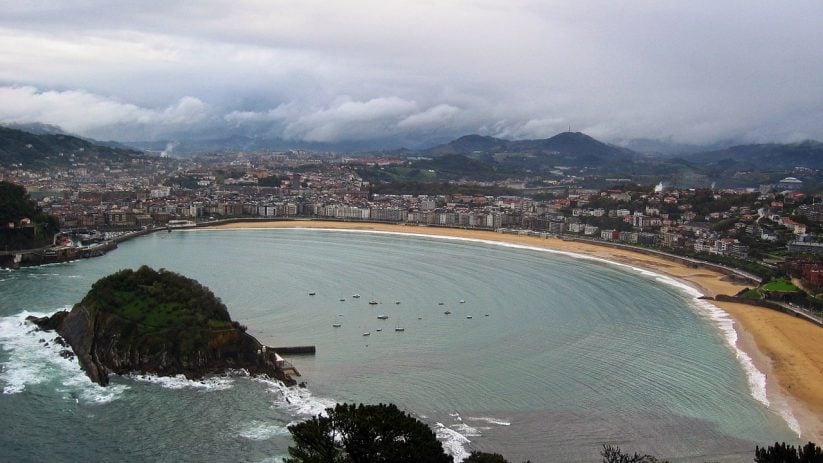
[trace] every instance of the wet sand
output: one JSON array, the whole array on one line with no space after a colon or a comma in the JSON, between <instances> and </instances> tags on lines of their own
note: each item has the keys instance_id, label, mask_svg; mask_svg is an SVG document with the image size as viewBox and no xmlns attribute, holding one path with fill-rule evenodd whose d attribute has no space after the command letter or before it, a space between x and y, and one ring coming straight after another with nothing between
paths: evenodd
<instances>
[{"instance_id":1,"label":"wet sand","mask_svg":"<svg viewBox=\"0 0 823 463\"><path fill-rule=\"evenodd\" d=\"M768 394L773 407L785 402L800 425L803 440L823 442L823 329L813 324L773 310L743 304L714 303L733 317L739 334L738 346L753 358L756 366L767 375ZM587 243L476 230L352 222L295 220L287 221L233 223L213 227L222 229L265 228L312 228L361 230L445 236L493 241L550 249L585 255L642 268L680 280L697 289L706 296L714 296L719 294L734 295L746 286L728 280L724 275L708 269L695 268L664 258L627 250Z\"/></svg>"}]
</instances>

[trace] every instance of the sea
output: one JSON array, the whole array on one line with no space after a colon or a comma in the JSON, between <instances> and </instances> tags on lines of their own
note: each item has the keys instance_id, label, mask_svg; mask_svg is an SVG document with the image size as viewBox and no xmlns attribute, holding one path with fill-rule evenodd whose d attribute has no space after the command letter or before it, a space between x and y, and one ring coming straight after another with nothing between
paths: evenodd
<instances>
[{"instance_id":1,"label":"sea","mask_svg":"<svg viewBox=\"0 0 823 463\"><path fill-rule=\"evenodd\" d=\"M321 413L336 403L393 403L430 426L457 463L473 450L500 453L513 462L596 462L603 445L617 445L626 451L652 454L673 461L752 462L755 447L782 441L799 443L797 424L786 407L767 398L765 377L734 344L736 333L726 314L698 298L697 291L661 275L600 260L520 246L402 234L306 229L163 231L129 241L103 257L0 273L0 460L14 462L79 461L280 462L291 443L288 426ZM248 377L242 370L198 381L138 375L114 376L108 388L92 384L73 360L62 359L52 333L38 331L24 318L72 308L98 279L116 271L143 265L179 272L208 286L251 333L268 346L316 345L316 356L289 356L307 387L291 389L272 379Z\"/></svg>"}]
</instances>

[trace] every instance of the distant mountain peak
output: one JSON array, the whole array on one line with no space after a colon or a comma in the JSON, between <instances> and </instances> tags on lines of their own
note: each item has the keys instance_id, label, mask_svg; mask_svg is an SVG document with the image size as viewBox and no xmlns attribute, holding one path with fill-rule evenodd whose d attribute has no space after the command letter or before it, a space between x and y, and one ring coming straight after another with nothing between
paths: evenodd
<instances>
[{"instance_id":1,"label":"distant mountain peak","mask_svg":"<svg viewBox=\"0 0 823 463\"><path fill-rule=\"evenodd\" d=\"M549 140L554 139L560 140L561 139L579 140L594 141L598 141L590 136L582 132L573 132L568 131L562 132L557 134L552 137L548 138Z\"/></svg>"},{"instance_id":2,"label":"distant mountain peak","mask_svg":"<svg viewBox=\"0 0 823 463\"><path fill-rule=\"evenodd\" d=\"M455 140L455 142L467 142L490 141L500 141L503 139L496 138L491 136L487 136L476 134L470 134L462 136Z\"/></svg>"}]
</instances>

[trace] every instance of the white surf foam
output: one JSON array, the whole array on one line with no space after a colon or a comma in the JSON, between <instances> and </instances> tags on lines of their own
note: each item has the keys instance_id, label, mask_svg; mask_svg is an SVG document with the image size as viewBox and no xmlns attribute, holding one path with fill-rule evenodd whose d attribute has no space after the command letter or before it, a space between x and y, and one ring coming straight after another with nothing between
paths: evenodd
<instances>
[{"instance_id":1,"label":"white surf foam","mask_svg":"<svg viewBox=\"0 0 823 463\"><path fill-rule=\"evenodd\" d=\"M286 426L281 426L254 420L249 423L237 431L237 435L250 440L261 441L267 440L277 436L284 436L290 434Z\"/></svg>"},{"instance_id":2,"label":"white surf foam","mask_svg":"<svg viewBox=\"0 0 823 463\"><path fill-rule=\"evenodd\" d=\"M767 376L757 368L751 356L738 346L739 335L735 328L735 321L729 314L707 300L699 299L702 294L696 289L673 278L656 274L657 281L676 287L693 298L691 302L698 312L708 317L720 331L728 345L734 353L738 361L742 366L746 376L751 396L768 408L775 411L787 424L792 431L800 437L802 428L786 402L781 397L774 403L770 400L767 388Z\"/></svg>"},{"instance_id":3,"label":"white surf foam","mask_svg":"<svg viewBox=\"0 0 823 463\"><path fill-rule=\"evenodd\" d=\"M467 417L466 419L468 420L485 422L491 424L502 426L511 426L511 422L491 417Z\"/></svg>"},{"instance_id":4,"label":"white surf foam","mask_svg":"<svg viewBox=\"0 0 823 463\"><path fill-rule=\"evenodd\" d=\"M267 457L262 460L261 460L257 463L282 463L285 461L285 457L273 456L275 457Z\"/></svg>"},{"instance_id":5,"label":"white surf foam","mask_svg":"<svg viewBox=\"0 0 823 463\"><path fill-rule=\"evenodd\" d=\"M452 429L467 437L478 437L482 436L481 429L476 427L471 426L465 423L459 423L451 426L451 430ZM485 429L490 429L489 427Z\"/></svg>"},{"instance_id":6,"label":"white surf foam","mask_svg":"<svg viewBox=\"0 0 823 463\"><path fill-rule=\"evenodd\" d=\"M435 431L437 439L441 441L443 447L447 454L451 455L454 461L459 463L466 459L470 454L466 447L471 441L469 438L457 431L446 426L439 422L437 422L435 426Z\"/></svg>"},{"instance_id":7,"label":"white surf foam","mask_svg":"<svg viewBox=\"0 0 823 463\"><path fill-rule=\"evenodd\" d=\"M234 383L233 379L230 375L222 376L214 376L201 379L190 380L181 374L174 376L160 376L148 374L131 374L126 376L134 381L155 384L165 388L174 390L185 389L200 389L208 391L218 391L232 388Z\"/></svg>"},{"instance_id":8,"label":"white surf foam","mask_svg":"<svg viewBox=\"0 0 823 463\"><path fill-rule=\"evenodd\" d=\"M59 353L67 348L55 343L56 333L40 331L31 323L24 319L30 315L41 317L49 314L24 311L12 316L0 317L0 347L9 358L0 365L0 380L4 394L17 394L23 392L28 387L49 382L57 383L56 390L62 393L66 399L75 399L90 403L103 403L118 399L127 388L123 385L111 385L105 388L90 381L79 365L75 358L65 359Z\"/></svg>"},{"instance_id":9,"label":"white surf foam","mask_svg":"<svg viewBox=\"0 0 823 463\"><path fill-rule=\"evenodd\" d=\"M257 377L253 379L264 384L269 388L266 390L274 395L273 405L287 411L294 416L305 418L321 415L326 417L326 409L334 407L337 402L330 399L316 397L306 388L294 387L290 387L277 380L265 377Z\"/></svg>"}]
</instances>

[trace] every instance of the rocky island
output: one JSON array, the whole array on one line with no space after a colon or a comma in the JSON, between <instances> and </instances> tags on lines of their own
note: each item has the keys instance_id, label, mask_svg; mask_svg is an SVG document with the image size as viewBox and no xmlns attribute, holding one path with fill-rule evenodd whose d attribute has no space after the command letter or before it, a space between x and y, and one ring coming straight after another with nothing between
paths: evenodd
<instances>
[{"instance_id":1,"label":"rocky island","mask_svg":"<svg viewBox=\"0 0 823 463\"><path fill-rule=\"evenodd\" d=\"M125 269L98 280L84 298L69 311L58 312L49 317L29 317L30 321L46 331L56 330L60 337L56 340L69 346L91 380L105 387L109 381L109 374L149 373L164 376L184 375L191 380L211 374L220 374L231 369L244 369L253 375L268 375L292 385L296 382L288 374L292 367L246 332L246 327L232 320L225 305L207 288L196 281L173 272L142 267L137 270Z\"/></svg>"}]
</instances>

